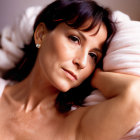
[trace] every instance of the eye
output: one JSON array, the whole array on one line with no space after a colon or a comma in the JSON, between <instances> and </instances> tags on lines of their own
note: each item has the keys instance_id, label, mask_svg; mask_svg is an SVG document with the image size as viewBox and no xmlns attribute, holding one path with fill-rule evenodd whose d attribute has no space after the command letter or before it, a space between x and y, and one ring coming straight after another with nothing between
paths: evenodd
<instances>
[{"instance_id":1,"label":"eye","mask_svg":"<svg viewBox=\"0 0 140 140\"><path fill-rule=\"evenodd\" d=\"M95 61L93 62L97 62L97 58L98 58L96 53L92 52L89 53L90 57Z\"/></svg>"},{"instance_id":2,"label":"eye","mask_svg":"<svg viewBox=\"0 0 140 140\"><path fill-rule=\"evenodd\" d=\"M80 39L76 36L70 35L69 38L70 40L77 44L80 44Z\"/></svg>"}]
</instances>

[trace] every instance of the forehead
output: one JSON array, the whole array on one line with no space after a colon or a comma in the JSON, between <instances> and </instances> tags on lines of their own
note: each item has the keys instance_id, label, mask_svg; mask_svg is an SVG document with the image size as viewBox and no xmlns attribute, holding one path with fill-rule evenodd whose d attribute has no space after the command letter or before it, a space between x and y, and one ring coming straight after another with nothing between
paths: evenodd
<instances>
[{"instance_id":1,"label":"forehead","mask_svg":"<svg viewBox=\"0 0 140 140\"><path fill-rule=\"evenodd\" d=\"M104 23L103 22L99 22L96 26L87 31L84 31L91 36L97 36L95 35L100 34L101 35L102 34L106 36L107 34L107 29ZM89 28L91 25L93 21L93 19L91 18L87 20L82 26L78 28L80 31L83 31Z\"/></svg>"},{"instance_id":2,"label":"forehead","mask_svg":"<svg viewBox=\"0 0 140 140\"><path fill-rule=\"evenodd\" d=\"M70 26L63 22L59 24L56 28L56 29L65 30L65 31L70 30L76 30L80 32L85 33L91 36L96 36L98 34L102 35L100 34L102 34L106 36L107 36L107 29L104 23L100 23L98 24L94 27L87 31L85 31L91 24L92 23L92 19L90 19L88 20L78 28L74 28Z\"/></svg>"},{"instance_id":3,"label":"forehead","mask_svg":"<svg viewBox=\"0 0 140 140\"><path fill-rule=\"evenodd\" d=\"M88 39L92 45L93 43L93 48L95 44L96 47L98 47L102 50L103 45L105 42L107 38L108 32L107 34L107 29L104 23L100 23L102 24L99 24L90 30L86 32L80 30L79 32L81 32L87 37L87 41Z\"/></svg>"},{"instance_id":4,"label":"forehead","mask_svg":"<svg viewBox=\"0 0 140 140\"><path fill-rule=\"evenodd\" d=\"M102 46L105 41L107 38L107 29L104 23L100 23L96 25L96 26L92 28L88 31L83 31L86 29L91 25L92 21L92 19L90 19L88 20L78 28L77 29L73 28L65 23L63 22L58 25L54 30L53 32L58 33L62 32L73 31L79 33L81 36L82 34L84 38L85 36L85 40L91 39L91 43L93 41L98 41L98 46Z\"/></svg>"},{"instance_id":5,"label":"forehead","mask_svg":"<svg viewBox=\"0 0 140 140\"><path fill-rule=\"evenodd\" d=\"M97 40L98 44L97 45L101 47L102 47L107 38L108 33L106 25L102 22L97 24L96 26L92 28L88 31L83 31L86 29L90 26L93 20L91 19L90 19L86 21L82 26L78 28L79 32L83 33L84 35L91 39L91 43L92 41L96 42Z\"/></svg>"}]
</instances>

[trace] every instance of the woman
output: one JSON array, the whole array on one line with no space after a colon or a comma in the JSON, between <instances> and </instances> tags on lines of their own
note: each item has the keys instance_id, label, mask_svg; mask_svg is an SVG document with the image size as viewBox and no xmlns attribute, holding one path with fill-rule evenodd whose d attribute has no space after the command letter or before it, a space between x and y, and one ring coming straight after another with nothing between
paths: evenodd
<instances>
[{"instance_id":1,"label":"woman","mask_svg":"<svg viewBox=\"0 0 140 140\"><path fill-rule=\"evenodd\" d=\"M39 15L36 20L34 28L34 36L30 45L25 47L25 56L17 66L16 68L10 71L3 76L6 79L11 79L17 81L15 84L6 86L0 100L0 139L11 140L15 139L26 140L60 140L80 140L84 139L88 140L92 139L99 140L107 139L108 140L116 140L120 138L130 129L134 126L140 116L139 105L139 98L138 94L140 81L137 77L112 73L97 71L91 82L92 86L101 90L108 100L98 105L90 107L80 107L74 111L70 111L72 105L80 105L81 101L86 95L81 95L78 101L78 95L72 91L75 95L70 96L71 92L70 89L78 87L81 84L86 85L83 81L91 75L97 66L101 64L101 60L114 33L113 26L109 18L109 14L107 10L99 6L95 2L88 0L57 0L44 9ZM136 94L136 95L132 96L134 89ZM86 82L87 82L91 79L89 78ZM112 91L114 92L112 96Z\"/></svg>"}]
</instances>

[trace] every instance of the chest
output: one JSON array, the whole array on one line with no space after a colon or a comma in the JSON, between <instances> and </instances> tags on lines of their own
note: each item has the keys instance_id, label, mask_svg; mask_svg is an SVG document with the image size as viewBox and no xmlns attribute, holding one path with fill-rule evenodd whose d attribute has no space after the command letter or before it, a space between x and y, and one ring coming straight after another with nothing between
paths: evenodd
<instances>
[{"instance_id":1,"label":"chest","mask_svg":"<svg viewBox=\"0 0 140 140\"><path fill-rule=\"evenodd\" d=\"M41 120L31 119L31 116L22 116L22 118L18 118L13 112L12 114L8 113L7 116L5 112L4 115L1 111L0 116L0 139L7 140L23 140L45 140L45 138L52 139L53 139L54 134L56 134L58 129L58 125L52 125L52 126L48 123L42 121L44 120Z\"/></svg>"},{"instance_id":2,"label":"chest","mask_svg":"<svg viewBox=\"0 0 140 140\"><path fill-rule=\"evenodd\" d=\"M66 140L64 139L70 140L74 140L75 135L73 129L68 129L66 125L61 121L58 119L53 119L55 118L49 119L42 117L38 116L37 117L35 113L27 114L18 113L15 111L9 108L4 107L0 105L0 139L5 140L46 140Z\"/></svg>"}]
</instances>

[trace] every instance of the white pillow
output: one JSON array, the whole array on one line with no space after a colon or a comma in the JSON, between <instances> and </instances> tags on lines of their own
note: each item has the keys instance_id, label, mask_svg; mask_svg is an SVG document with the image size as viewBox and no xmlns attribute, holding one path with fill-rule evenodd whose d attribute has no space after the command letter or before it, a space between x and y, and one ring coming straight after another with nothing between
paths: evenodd
<instances>
[{"instance_id":1,"label":"white pillow","mask_svg":"<svg viewBox=\"0 0 140 140\"><path fill-rule=\"evenodd\" d=\"M0 60L3 60L1 61L0 62L0 77L2 73L2 72L12 68L16 66L14 65L21 59L23 55L23 51L20 49L23 48L25 44L29 44L31 40L33 33L33 27L35 19L38 14L42 9L44 7L38 6L34 6L36 7L31 7L27 8L25 12L20 16L18 17L16 22L11 26L7 26L2 30L1 39L1 46L2 48L0 50Z\"/></svg>"},{"instance_id":2,"label":"white pillow","mask_svg":"<svg viewBox=\"0 0 140 140\"><path fill-rule=\"evenodd\" d=\"M117 11L113 13L113 19L116 23L117 28L117 32L114 37L109 46L109 48L106 55L104 59L103 65L103 69L106 71L113 71L123 73L136 75L140 76L140 22L131 20L128 16L121 12Z\"/></svg>"}]
</instances>

